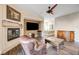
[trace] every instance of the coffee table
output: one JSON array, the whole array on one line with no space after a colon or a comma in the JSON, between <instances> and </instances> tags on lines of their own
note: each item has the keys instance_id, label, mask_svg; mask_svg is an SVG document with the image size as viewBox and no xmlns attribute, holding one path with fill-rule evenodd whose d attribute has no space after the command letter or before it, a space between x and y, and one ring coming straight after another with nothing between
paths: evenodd
<instances>
[{"instance_id":1,"label":"coffee table","mask_svg":"<svg viewBox=\"0 0 79 59\"><path fill-rule=\"evenodd\" d=\"M64 45L64 40L59 38L53 37L49 37L45 39L47 42L51 44L57 48L57 53L59 53L60 47L60 45Z\"/></svg>"}]
</instances>

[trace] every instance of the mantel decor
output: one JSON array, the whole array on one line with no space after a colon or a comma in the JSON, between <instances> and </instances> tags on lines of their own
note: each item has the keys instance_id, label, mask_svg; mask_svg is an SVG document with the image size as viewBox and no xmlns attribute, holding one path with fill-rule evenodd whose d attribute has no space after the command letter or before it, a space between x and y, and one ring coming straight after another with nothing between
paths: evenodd
<instances>
[{"instance_id":1,"label":"mantel decor","mask_svg":"<svg viewBox=\"0 0 79 59\"><path fill-rule=\"evenodd\" d=\"M7 16L7 19L15 20L16 21L20 21L21 17L21 13L20 13L11 7L7 5L6 7L7 9L6 10L7 14L6 12Z\"/></svg>"}]
</instances>

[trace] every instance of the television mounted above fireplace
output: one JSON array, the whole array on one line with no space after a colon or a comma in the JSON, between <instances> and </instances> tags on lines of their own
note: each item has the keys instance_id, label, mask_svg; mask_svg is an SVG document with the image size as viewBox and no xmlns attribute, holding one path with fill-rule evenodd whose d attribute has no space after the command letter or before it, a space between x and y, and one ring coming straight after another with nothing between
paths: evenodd
<instances>
[{"instance_id":1,"label":"television mounted above fireplace","mask_svg":"<svg viewBox=\"0 0 79 59\"><path fill-rule=\"evenodd\" d=\"M18 38L20 35L20 28L8 28L7 31L7 37L8 41Z\"/></svg>"}]
</instances>

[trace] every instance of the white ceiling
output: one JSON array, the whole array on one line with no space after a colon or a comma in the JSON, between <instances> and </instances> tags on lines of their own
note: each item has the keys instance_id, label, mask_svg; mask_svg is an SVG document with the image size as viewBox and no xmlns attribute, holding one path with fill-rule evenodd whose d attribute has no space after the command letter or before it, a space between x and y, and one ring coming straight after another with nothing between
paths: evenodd
<instances>
[{"instance_id":1,"label":"white ceiling","mask_svg":"<svg viewBox=\"0 0 79 59\"><path fill-rule=\"evenodd\" d=\"M54 10L54 15L50 15L45 12L49 9L48 8L49 4L18 4L14 5L18 8L19 8L27 13L26 11L30 12L33 16L38 16L42 18L45 17L51 17L49 16L53 17L57 17L69 14L74 12L78 12L79 10L79 4L58 4L56 8Z\"/></svg>"}]
</instances>

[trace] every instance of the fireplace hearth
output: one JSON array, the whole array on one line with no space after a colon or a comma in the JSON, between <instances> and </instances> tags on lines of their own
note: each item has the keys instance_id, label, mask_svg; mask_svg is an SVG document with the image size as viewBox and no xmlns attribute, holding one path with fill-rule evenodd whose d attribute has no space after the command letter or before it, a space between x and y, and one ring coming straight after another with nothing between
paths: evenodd
<instances>
[{"instance_id":1,"label":"fireplace hearth","mask_svg":"<svg viewBox=\"0 0 79 59\"><path fill-rule=\"evenodd\" d=\"M20 35L20 28L8 28L7 33L7 37L8 41L18 38Z\"/></svg>"}]
</instances>

